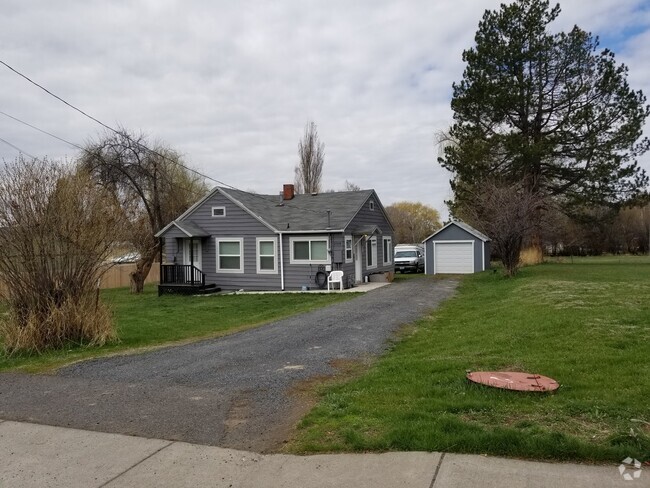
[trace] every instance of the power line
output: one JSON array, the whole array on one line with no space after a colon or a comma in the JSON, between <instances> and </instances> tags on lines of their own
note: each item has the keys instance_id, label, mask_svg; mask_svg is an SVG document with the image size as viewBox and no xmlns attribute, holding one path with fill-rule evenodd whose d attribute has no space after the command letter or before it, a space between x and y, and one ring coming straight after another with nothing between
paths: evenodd
<instances>
[{"instance_id":1,"label":"power line","mask_svg":"<svg viewBox=\"0 0 650 488\"><path fill-rule=\"evenodd\" d=\"M139 147L175 164L177 164L185 169L194 173L204 178L215 182L222 185L236 189L236 188L200 172L168 157L155 150L149 148L143 144L133 139L124 131L120 131L108 125L60 97L5 62L0 59L0 63L10 70L45 92L81 114L97 123L108 130L116 134L125 138Z\"/></svg>"},{"instance_id":2,"label":"power line","mask_svg":"<svg viewBox=\"0 0 650 488\"><path fill-rule=\"evenodd\" d=\"M100 159L106 163L108 163L102 155L91 151L78 144L74 143L25 121L9 114L3 111L0 111L1 114L15 121L67 144L82 151L92 157ZM165 172L161 173L161 178L167 178L167 182L187 191L191 193L195 192L197 190L180 185L169 178ZM11 147L18 150L18 148L14 146ZM28 155L30 155L23 151L19 151ZM32 159L37 159L31 155ZM8 144L8 141L3 141Z\"/></svg>"},{"instance_id":3,"label":"power line","mask_svg":"<svg viewBox=\"0 0 650 488\"><path fill-rule=\"evenodd\" d=\"M24 154L34 160L37 160L37 158L28 153L17 146L2 138L0 138L0 142L2 142L17 151L21 154Z\"/></svg>"},{"instance_id":4,"label":"power line","mask_svg":"<svg viewBox=\"0 0 650 488\"><path fill-rule=\"evenodd\" d=\"M22 124L40 132L76 148L86 152L90 152L88 150L77 144L69 141L49 132L42 129L22 120L3 111L0 111L0 115L1 114Z\"/></svg>"},{"instance_id":5,"label":"power line","mask_svg":"<svg viewBox=\"0 0 650 488\"><path fill-rule=\"evenodd\" d=\"M82 151L92 157L95 157L100 159L107 163L106 159L101 156L101 155L91 151L84 147L47 131L3 111L0 111L1 114L15 121L67 144ZM168 178L168 182L177 186L189 192L193 192L196 190L183 186L182 186ZM167 176L165 173L160 173L163 178ZM31 157L35 160L37 158Z\"/></svg>"},{"instance_id":6,"label":"power line","mask_svg":"<svg viewBox=\"0 0 650 488\"><path fill-rule=\"evenodd\" d=\"M19 76L69 107L117 135L125 138L129 141L145 150L150 152L166 160L178 165L186 170L194 173L206 179L231 189L239 191L243 191L222 181L218 180L199 171L187 166L180 162L172 159L157 151L149 148L140 142L133 139L124 131L120 131L108 125L67 101L49 90L26 75L14 68L4 61L0 59L0 63ZM27 123L19 121L37 130L76 147L80 147L78 145L71 143ZM254 193L250 193L269 203L273 203L271 200ZM310 212L320 215L325 212L314 211L314 210L302 208L301 210ZM284 205L296 208L301 208L288 204Z\"/></svg>"}]
</instances>

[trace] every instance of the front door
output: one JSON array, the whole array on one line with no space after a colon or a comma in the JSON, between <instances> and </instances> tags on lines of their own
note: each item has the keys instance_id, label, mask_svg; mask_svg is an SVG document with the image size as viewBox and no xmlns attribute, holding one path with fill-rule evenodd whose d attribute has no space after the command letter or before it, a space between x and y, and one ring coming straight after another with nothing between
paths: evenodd
<instances>
[{"instance_id":1,"label":"front door","mask_svg":"<svg viewBox=\"0 0 650 488\"><path fill-rule=\"evenodd\" d=\"M363 259L362 248L362 244L363 238L359 238L355 244L354 253L355 277L355 283L359 283L363 281L362 270L362 263Z\"/></svg>"},{"instance_id":2,"label":"front door","mask_svg":"<svg viewBox=\"0 0 650 488\"><path fill-rule=\"evenodd\" d=\"M202 249L201 242L199 238L192 239L194 240L186 239L184 241L184 264L192 264L191 260L193 259L193 264L197 269L202 270ZM190 246L192 243L193 251L191 256L190 252Z\"/></svg>"}]
</instances>

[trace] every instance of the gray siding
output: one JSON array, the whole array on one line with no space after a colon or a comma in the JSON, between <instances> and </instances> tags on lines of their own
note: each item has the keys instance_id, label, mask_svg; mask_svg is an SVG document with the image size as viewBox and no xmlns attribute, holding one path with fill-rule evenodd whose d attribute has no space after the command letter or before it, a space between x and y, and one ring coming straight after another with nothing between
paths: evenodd
<instances>
[{"instance_id":1,"label":"gray siding","mask_svg":"<svg viewBox=\"0 0 650 488\"><path fill-rule=\"evenodd\" d=\"M351 230L370 227L376 225L382 231L381 235L374 234L377 238L377 267L368 269L367 266L367 247L364 242L362 248L362 274L364 277L371 274L389 271L394 271L394 253L391 249L390 256L390 265L383 265L383 237L391 237L393 247L395 246L393 230L382 209L381 204L374 192L365 203L347 227L350 231L345 232L346 235L351 234ZM350 273L354 274L354 263L347 264L344 269L350 269ZM370 210L369 203L371 199L374 203L374 210Z\"/></svg>"},{"instance_id":2,"label":"gray siding","mask_svg":"<svg viewBox=\"0 0 650 488\"><path fill-rule=\"evenodd\" d=\"M180 246L178 239L187 238L186 234L176 227L173 227L165 233L165 254L167 262L171 263L175 262L181 264L183 259L182 244Z\"/></svg>"},{"instance_id":3,"label":"gray siding","mask_svg":"<svg viewBox=\"0 0 650 488\"><path fill-rule=\"evenodd\" d=\"M343 238L341 234L322 234L283 234L284 273L286 290L300 290L304 285L312 289L317 288L316 281L316 274L319 270L319 264L291 264L291 243L292 239L325 238L329 240L331 268L332 270L343 269L338 259L337 252L342 248L343 242ZM347 273L344 268L344 272Z\"/></svg>"},{"instance_id":4,"label":"gray siding","mask_svg":"<svg viewBox=\"0 0 650 488\"><path fill-rule=\"evenodd\" d=\"M425 274L434 274L434 268L433 245L433 239L429 239L424 243L425 253Z\"/></svg>"},{"instance_id":5,"label":"gray siding","mask_svg":"<svg viewBox=\"0 0 650 488\"><path fill-rule=\"evenodd\" d=\"M489 241L484 243L484 257L485 269L483 270L487 270L491 268L491 242Z\"/></svg>"},{"instance_id":6,"label":"gray siding","mask_svg":"<svg viewBox=\"0 0 650 488\"><path fill-rule=\"evenodd\" d=\"M485 269L489 269L490 263L490 242L485 242L472 234L455 225L451 225L439 233L425 241L425 269L428 274L434 274L434 262L433 241L474 241L474 272L479 272L484 270L483 265L485 261Z\"/></svg>"},{"instance_id":7,"label":"gray siding","mask_svg":"<svg viewBox=\"0 0 650 488\"><path fill-rule=\"evenodd\" d=\"M277 266L278 274L257 274L257 237L264 237L277 238L276 234L263 224L217 191L213 196L182 220L194 223L211 235L202 240L203 271L206 275L206 283L213 283L225 290L249 289L254 290L280 290L279 261ZM243 238L244 273L217 273L216 266L216 238ZM226 217L212 217L212 206L223 206L226 210ZM279 243L275 248L279 254ZM179 258L182 260L182 250Z\"/></svg>"}]
</instances>

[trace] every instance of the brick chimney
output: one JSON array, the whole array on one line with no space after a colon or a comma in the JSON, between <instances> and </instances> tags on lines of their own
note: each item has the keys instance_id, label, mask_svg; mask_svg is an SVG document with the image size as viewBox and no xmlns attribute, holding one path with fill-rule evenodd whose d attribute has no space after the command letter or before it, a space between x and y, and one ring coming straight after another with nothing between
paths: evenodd
<instances>
[{"instance_id":1,"label":"brick chimney","mask_svg":"<svg viewBox=\"0 0 650 488\"><path fill-rule=\"evenodd\" d=\"M290 200L294 198L295 192L295 188L293 184L284 184L283 187L283 200Z\"/></svg>"}]
</instances>

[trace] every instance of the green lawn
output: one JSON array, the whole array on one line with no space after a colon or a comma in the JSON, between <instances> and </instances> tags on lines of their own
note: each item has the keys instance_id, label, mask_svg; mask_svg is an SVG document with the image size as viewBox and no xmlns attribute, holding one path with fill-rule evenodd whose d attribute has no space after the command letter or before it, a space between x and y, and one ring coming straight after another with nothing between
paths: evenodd
<instances>
[{"instance_id":1,"label":"green lawn","mask_svg":"<svg viewBox=\"0 0 650 488\"><path fill-rule=\"evenodd\" d=\"M289 450L295 452L413 450L477 453L539 459L599 461L619 461L627 456L650 460L650 261L647 257L577 258L523 269L515 279L505 279L498 273L487 272L464 278L456 297L408 330L400 341L363 376L341 383L320 388L320 402L302 422ZM517 393L470 384L465 378L466 370L518 370L543 374L558 380L562 387L554 394Z\"/></svg>"},{"instance_id":2,"label":"green lawn","mask_svg":"<svg viewBox=\"0 0 650 488\"><path fill-rule=\"evenodd\" d=\"M249 328L354 297L357 294L319 294L311 293L289 294L259 294L184 296L167 295L158 298L155 286L147 286L143 295L133 295L126 289L104 290L102 297L113 311L120 342L101 347L91 348L73 347L67 350L49 352L39 356L5 357L0 351L0 370L17 368L29 371L41 371L57 367L76 360L114 353L122 353L143 348L219 336ZM4 311L0 303L0 314Z\"/></svg>"}]
</instances>

